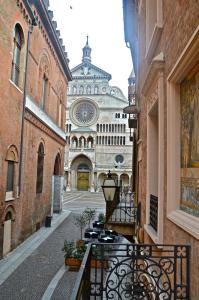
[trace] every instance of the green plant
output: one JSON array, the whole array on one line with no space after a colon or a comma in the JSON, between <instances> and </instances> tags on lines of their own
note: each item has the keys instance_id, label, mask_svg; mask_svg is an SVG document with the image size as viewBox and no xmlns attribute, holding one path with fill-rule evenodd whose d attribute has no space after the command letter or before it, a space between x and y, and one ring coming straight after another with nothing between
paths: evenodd
<instances>
[{"instance_id":1,"label":"green plant","mask_svg":"<svg viewBox=\"0 0 199 300\"><path fill-rule=\"evenodd\" d=\"M64 253L64 257L67 258L72 257L73 253L73 252L75 249L75 243L73 241L69 241L65 240L64 242L64 246L63 246L62 250Z\"/></svg>"},{"instance_id":2,"label":"green plant","mask_svg":"<svg viewBox=\"0 0 199 300\"><path fill-rule=\"evenodd\" d=\"M87 249L86 245L82 245L84 246L77 246L74 250L72 254L74 258L83 259L84 255L86 251L86 247Z\"/></svg>"},{"instance_id":3,"label":"green plant","mask_svg":"<svg viewBox=\"0 0 199 300\"><path fill-rule=\"evenodd\" d=\"M80 228L80 232L81 240L82 240L83 233L83 229L84 229L87 223L87 220L85 216L84 212L82 213L81 214L74 217L75 221L74 224L78 227Z\"/></svg>"},{"instance_id":4,"label":"green plant","mask_svg":"<svg viewBox=\"0 0 199 300\"><path fill-rule=\"evenodd\" d=\"M103 223L104 221L105 223L105 217L104 213L99 213L98 217L98 221Z\"/></svg>"},{"instance_id":5,"label":"green plant","mask_svg":"<svg viewBox=\"0 0 199 300\"><path fill-rule=\"evenodd\" d=\"M82 259L84 256L86 250L86 246L85 245L81 246L76 246L75 242L71 241L64 240L66 241L64 241L64 245L62 249L62 250L64 253L65 260L67 258L75 258Z\"/></svg>"},{"instance_id":6,"label":"green plant","mask_svg":"<svg viewBox=\"0 0 199 300\"><path fill-rule=\"evenodd\" d=\"M94 220L96 214L96 210L94 209L89 208L87 207L83 212L84 215L88 225L89 225L89 227L90 229L91 221Z\"/></svg>"}]
</instances>

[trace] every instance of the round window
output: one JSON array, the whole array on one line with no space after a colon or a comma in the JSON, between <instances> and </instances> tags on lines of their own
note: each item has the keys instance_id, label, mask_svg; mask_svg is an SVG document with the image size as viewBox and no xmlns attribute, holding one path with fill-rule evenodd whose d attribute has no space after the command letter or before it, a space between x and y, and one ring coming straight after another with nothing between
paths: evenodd
<instances>
[{"instance_id":1,"label":"round window","mask_svg":"<svg viewBox=\"0 0 199 300\"><path fill-rule=\"evenodd\" d=\"M116 155L115 160L117 163L123 163L124 159L124 157L120 154L118 155Z\"/></svg>"},{"instance_id":2,"label":"round window","mask_svg":"<svg viewBox=\"0 0 199 300\"><path fill-rule=\"evenodd\" d=\"M75 118L81 123L88 123L93 120L95 112L95 106L90 103L80 103L76 108L75 112L74 110Z\"/></svg>"},{"instance_id":3,"label":"round window","mask_svg":"<svg viewBox=\"0 0 199 300\"><path fill-rule=\"evenodd\" d=\"M97 121L98 117L98 109L95 103L92 102L87 100L81 100L73 104L70 111L70 115L72 120L76 125L83 126L88 126L95 123Z\"/></svg>"}]
</instances>

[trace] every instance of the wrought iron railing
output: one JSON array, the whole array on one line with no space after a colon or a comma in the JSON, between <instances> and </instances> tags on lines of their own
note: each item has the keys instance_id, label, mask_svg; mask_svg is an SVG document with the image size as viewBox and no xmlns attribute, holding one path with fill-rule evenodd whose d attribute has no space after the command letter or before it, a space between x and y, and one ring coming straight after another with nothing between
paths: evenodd
<instances>
[{"instance_id":1,"label":"wrought iron railing","mask_svg":"<svg viewBox=\"0 0 199 300\"><path fill-rule=\"evenodd\" d=\"M132 206L132 204L128 203L119 203L117 207L114 210L112 214L109 218L108 221L108 223L122 223L122 224L126 223L130 224L137 223L137 207Z\"/></svg>"},{"instance_id":2,"label":"wrought iron railing","mask_svg":"<svg viewBox=\"0 0 199 300\"><path fill-rule=\"evenodd\" d=\"M108 214L107 215L107 223L120 223L125 224L125 223L129 224L133 225L131 224L137 223L137 208L135 205L135 197L134 193L125 192L121 192L121 193L117 195L119 196L119 200L114 202L107 205ZM109 206L111 206L111 210L110 208Z\"/></svg>"},{"instance_id":3,"label":"wrought iron railing","mask_svg":"<svg viewBox=\"0 0 199 300\"><path fill-rule=\"evenodd\" d=\"M70 300L106 300L110 299L119 300L156 300L160 299L169 300L177 300L182 299L190 300L189 264L190 252L190 246L186 245L168 245L128 244L90 244L88 248L80 269L74 289L72 294Z\"/></svg>"},{"instance_id":4,"label":"wrought iron railing","mask_svg":"<svg viewBox=\"0 0 199 300\"><path fill-rule=\"evenodd\" d=\"M151 194L150 197L150 224L152 228L156 231L157 231L158 227L158 197L155 196Z\"/></svg>"}]
</instances>

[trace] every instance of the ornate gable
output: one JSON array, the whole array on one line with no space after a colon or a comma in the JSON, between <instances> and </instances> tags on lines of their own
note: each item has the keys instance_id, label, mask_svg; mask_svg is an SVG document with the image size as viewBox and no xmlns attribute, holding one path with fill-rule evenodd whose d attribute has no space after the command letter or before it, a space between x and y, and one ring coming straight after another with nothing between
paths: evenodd
<instances>
[{"instance_id":1,"label":"ornate gable","mask_svg":"<svg viewBox=\"0 0 199 300\"><path fill-rule=\"evenodd\" d=\"M83 79L89 78L87 79L96 78L105 79L109 81L111 79L111 75L103 70L90 63L82 63L75 67L71 70L73 79L78 79L85 78Z\"/></svg>"}]
</instances>

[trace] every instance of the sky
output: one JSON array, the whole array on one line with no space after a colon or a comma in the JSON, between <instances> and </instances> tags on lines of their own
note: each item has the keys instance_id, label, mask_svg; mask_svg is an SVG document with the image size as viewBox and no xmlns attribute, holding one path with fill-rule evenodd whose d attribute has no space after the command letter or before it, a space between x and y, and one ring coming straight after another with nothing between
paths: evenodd
<instances>
[{"instance_id":1,"label":"sky","mask_svg":"<svg viewBox=\"0 0 199 300\"><path fill-rule=\"evenodd\" d=\"M111 74L112 78L109 85L113 86L116 85L121 89L127 98L128 82L128 78L131 72L132 66L130 51L126 46L124 39L123 19L122 0L50 0L50 5L49 9L53 10L54 16L53 20L57 21L57 29L60 30L60 36L63 40L70 62L69 64L70 70L82 62L82 49L86 43L86 37L88 34L89 40L89 45L92 49L91 56L91 63Z\"/></svg>"}]
</instances>

